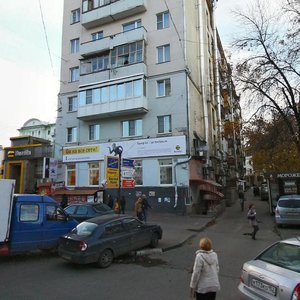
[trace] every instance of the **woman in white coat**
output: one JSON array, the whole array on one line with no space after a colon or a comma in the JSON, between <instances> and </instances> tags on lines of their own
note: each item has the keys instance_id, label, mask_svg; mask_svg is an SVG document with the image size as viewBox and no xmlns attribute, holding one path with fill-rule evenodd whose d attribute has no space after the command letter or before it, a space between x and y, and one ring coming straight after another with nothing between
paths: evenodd
<instances>
[{"instance_id":1,"label":"woman in white coat","mask_svg":"<svg viewBox=\"0 0 300 300\"><path fill-rule=\"evenodd\" d=\"M216 253L212 249L212 244L211 240L205 237L201 239L199 244L200 248L196 253L194 265L190 283L190 295L193 299L194 296L197 300L216 300L216 292L220 290L220 285L218 275L219 269L218 258Z\"/></svg>"}]
</instances>

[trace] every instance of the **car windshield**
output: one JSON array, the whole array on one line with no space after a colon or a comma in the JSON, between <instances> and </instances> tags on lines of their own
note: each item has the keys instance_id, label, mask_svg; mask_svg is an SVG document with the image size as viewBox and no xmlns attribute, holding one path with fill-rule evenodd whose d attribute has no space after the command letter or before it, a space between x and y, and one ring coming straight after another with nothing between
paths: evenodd
<instances>
[{"instance_id":1,"label":"car windshield","mask_svg":"<svg viewBox=\"0 0 300 300\"><path fill-rule=\"evenodd\" d=\"M83 222L79 224L78 224L74 230L73 229L73 233L76 233L77 235L84 236L88 236L92 235L95 230L96 230L97 226L97 224L88 222Z\"/></svg>"},{"instance_id":2,"label":"car windshield","mask_svg":"<svg viewBox=\"0 0 300 300\"><path fill-rule=\"evenodd\" d=\"M278 201L278 205L279 207L288 208L300 208L300 199L289 199L285 200L280 200Z\"/></svg>"},{"instance_id":3,"label":"car windshield","mask_svg":"<svg viewBox=\"0 0 300 300\"><path fill-rule=\"evenodd\" d=\"M256 258L257 260L261 260L265 262L269 263L300 273L300 248L299 246L286 243L277 243L268 249Z\"/></svg>"},{"instance_id":4,"label":"car windshield","mask_svg":"<svg viewBox=\"0 0 300 300\"><path fill-rule=\"evenodd\" d=\"M107 205L103 203L102 204L98 204L94 205L94 207L95 211L99 212L108 211L112 209Z\"/></svg>"}]
</instances>

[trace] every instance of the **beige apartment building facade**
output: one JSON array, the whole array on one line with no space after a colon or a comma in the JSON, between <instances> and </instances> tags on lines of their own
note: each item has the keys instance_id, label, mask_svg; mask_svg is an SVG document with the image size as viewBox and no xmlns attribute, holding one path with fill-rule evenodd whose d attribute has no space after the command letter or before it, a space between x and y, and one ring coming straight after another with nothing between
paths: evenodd
<instances>
[{"instance_id":1,"label":"beige apartment building facade","mask_svg":"<svg viewBox=\"0 0 300 300\"><path fill-rule=\"evenodd\" d=\"M226 142L222 133L222 107L224 103L218 80L218 54L214 24L214 1L196 0L187 1L183 0L64 0L64 11L62 47L61 84L58 100L58 112L56 126L55 145L61 145L61 179L68 188L104 186L114 197L120 194L125 195L128 200L128 207L132 207L137 195L145 194L154 210L206 213L215 208L215 204L222 202L223 198L220 188L226 186ZM117 155L113 150L114 146L123 151L118 157L134 161L134 170L123 168L119 177L119 187L106 185L110 180L108 170L107 157Z\"/></svg>"}]
</instances>

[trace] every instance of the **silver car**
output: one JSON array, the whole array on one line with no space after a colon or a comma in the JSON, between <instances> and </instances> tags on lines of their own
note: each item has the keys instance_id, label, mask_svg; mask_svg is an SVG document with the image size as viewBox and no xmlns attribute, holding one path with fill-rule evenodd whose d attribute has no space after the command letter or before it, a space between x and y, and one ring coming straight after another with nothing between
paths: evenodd
<instances>
[{"instance_id":1,"label":"silver car","mask_svg":"<svg viewBox=\"0 0 300 300\"><path fill-rule=\"evenodd\" d=\"M252 299L259 300L263 299L268 300L273 300L277 299L284 300L300 300L300 237L295 237L275 243L265 250L254 259L244 263L240 279L241 279L240 283L238 287L243 299Z\"/></svg>"},{"instance_id":2,"label":"silver car","mask_svg":"<svg viewBox=\"0 0 300 300\"><path fill-rule=\"evenodd\" d=\"M299 225L300 223L300 195L284 195L279 198L275 210L275 221L278 226L285 225Z\"/></svg>"}]
</instances>

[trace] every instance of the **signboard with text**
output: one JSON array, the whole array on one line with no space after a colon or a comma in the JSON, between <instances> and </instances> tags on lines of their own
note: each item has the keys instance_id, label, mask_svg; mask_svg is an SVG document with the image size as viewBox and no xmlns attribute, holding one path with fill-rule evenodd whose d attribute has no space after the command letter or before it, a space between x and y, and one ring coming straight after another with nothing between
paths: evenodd
<instances>
[{"instance_id":1,"label":"signboard with text","mask_svg":"<svg viewBox=\"0 0 300 300\"><path fill-rule=\"evenodd\" d=\"M106 156L106 165L105 163L106 169L106 187L107 189L112 188L118 188L119 186L119 161L118 157L108 156Z\"/></svg>"}]
</instances>

